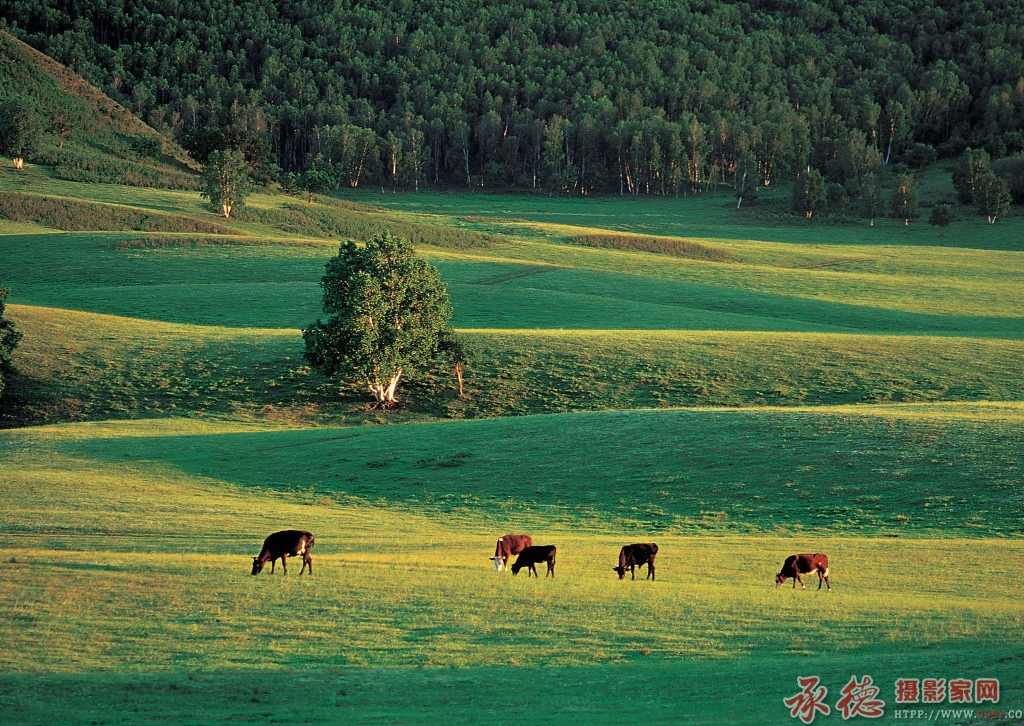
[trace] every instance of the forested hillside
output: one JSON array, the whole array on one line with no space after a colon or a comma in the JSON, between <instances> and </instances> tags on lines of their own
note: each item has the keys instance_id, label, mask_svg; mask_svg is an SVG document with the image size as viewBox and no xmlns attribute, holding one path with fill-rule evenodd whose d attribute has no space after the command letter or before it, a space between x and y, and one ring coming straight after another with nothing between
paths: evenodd
<instances>
[{"instance_id":1,"label":"forested hillside","mask_svg":"<svg viewBox=\"0 0 1024 726\"><path fill-rule=\"evenodd\" d=\"M994 158L1024 149L1024 5L1014 0L974 0L951 4L913 0L839 2L834 0L654 1L565 0L494 4L473 0L282 2L267 0L182 2L178 0L0 0L0 19L11 32L90 79L153 126L202 153L229 131L236 143L269 150L268 165L301 172L319 154L342 171L342 183L413 186L419 183L500 186L577 192L684 193L748 176L767 186L811 164L833 182L857 176L865 164L899 162L914 166L984 145Z\"/></svg>"},{"instance_id":2,"label":"forested hillside","mask_svg":"<svg viewBox=\"0 0 1024 726\"><path fill-rule=\"evenodd\" d=\"M155 131L78 75L5 33L0 33L0 146L6 154L10 145L2 142L10 128L11 109L22 110L35 121L31 140L23 143L33 161L52 166L56 175L66 180L112 182L129 185L195 188L196 183L184 150L172 143L164 143Z\"/></svg>"}]
</instances>

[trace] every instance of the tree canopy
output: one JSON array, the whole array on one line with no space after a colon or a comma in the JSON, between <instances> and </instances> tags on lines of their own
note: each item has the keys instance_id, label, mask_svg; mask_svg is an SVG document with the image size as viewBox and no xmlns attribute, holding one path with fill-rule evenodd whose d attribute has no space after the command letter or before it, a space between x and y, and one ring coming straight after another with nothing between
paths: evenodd
<instances>
[{"instance_id":1,"label":"tree canopy","mask_svg":"<svg viewBox=\"0 0 1024 726\"><path fill-rule=\"evenodd\" d=\"M561 193L684 194L745 174L764 185L795 176L809 164L834 183L837 172L857 177L879 164L908 162L928 153L954 157L967 146L989 149L993 159L1024 148L1024 4L1002 0L995 2L772 0L613 3L608 0L566 0L497 4L476 0L424 0L418 3L345 0L324 4L213 0L193 5L175 0L0 0L0 18L20 37L82 74L161 131L172 135L204 158L211 144L245 151L254 167L266 168L262 148L283 171L300 173L320 153L343 184L512 186ZM753 156L755 175L742 158Z\"/></svg>"},{"instance_id":2,"label":"tree canopy","mask_svg":"<svg viewBox=\"0 0 1024 726\"><path fill-rule=\"evenodd\" d=\"M209 156L203 173L203 185L202 196L209 198L212 205L217 208L225 219L229 219L233 209L244 204L245 200L253 188L253 182L249 175L250 167L245 155L240 151L229 149L213 151Z\"/></svg>"},{"instance_id":3,"label":"tree canopy","mask_svg":"<svg viewBox=\"0 0 1024 726\"><path fill-rule=\"evenodd\" d=\"M25 158L34 152L42 136L42 126L40 121L25 102L12 98L0 100L0 153L6 153L12 157L15 167L20 171L23 167Z\"/></svg>"},{"instance_id":4,"label":"tree canopy","mask_svg":"<svg viewBox=\"0 0 1024 726\"><path fill-rule=\"evenodd\" d=\"M323 291L323 309L329 316L326 322L318 321L303 331L306 358L312 366L325 375L357 380L366 385L378 406L385 407L395 405L398 384L423 369L446 364L456 365L463 362L464 352L449 325L452 308L446 287L436 269L416 256L410 241L383 232L361 247L350 241L341 244L338 255L329 260L321 284Z\"/></svg>"},{"instance_id":5,"label":"tree canopy","mask_svg":"<svg viewBox=\"0 0 1024 726\"><path fill-rule=\"evenodd\" d=\"M2 397L7 379L14 370L11 361L13 352L21 337L21 333L16 331L13 322L4 316L5 308L5 301L10 292L9 288L0 288L0 397Z\"/></svg>"}]
</instances>

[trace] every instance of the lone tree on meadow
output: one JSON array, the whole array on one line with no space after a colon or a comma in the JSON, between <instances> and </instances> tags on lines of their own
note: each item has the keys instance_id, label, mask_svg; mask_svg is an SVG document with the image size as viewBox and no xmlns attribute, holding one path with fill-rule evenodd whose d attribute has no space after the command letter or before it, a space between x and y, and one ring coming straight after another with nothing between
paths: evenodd
<instances>
[{"instance_id":1,"label":"lone tree on meadow","mask_svg":"<svg viewBox=\"0 0 1024 726\"><path fill-rule=\"evenodd\" d=\"M213 151L210 155L202 176L203 189L200 195L210 199L212 205L219 210L225 219L229 219L233 208L243 205L246 197L250 194L253 188L253 183L250 177L250 166L243 152L229 149Z\"/></svg>"},{"instance_id":2,"label":"lone tree on meadow","mask_svg":"<svg viewBox=\"0 0 1024 726\"><path fill-rule=\"evenodd\" d=\"M994 224L998 218L1009 213L1012 199L1009 187L1006 182L991 171L986 171L978 176L975 181L974 198L975 206L978 213L986 217L990 224Z\"/></svg>"},{"instance_id":3,"label":"lone tree on meadow","mask_svg":"<svg viewBox=\"0 0 1024 726\"><path fill-rule=\"evenodd\" d=\"M0 288L0 396L2 396L5 385L5 381L13 371L11 360L12 354L21 337L20 333L16 331L12 322L4 317L5 306L4 302L10 291L8 288Z\"/></svg>"},{"instance_id":4,"label":"lone tree on meadow","mask_svg":"<svg viewBox=\"0 0 1024 726\"><path fill-rule=\"evenodd\" d=\"M860 205L862 216L867 217L870 221L870 226L874 226L875 218L879 216L883 210L882 190L881 183L877 175L873 173L867 173L862 179L860 185Z\"/></svg>"},{"instance_id":5,"label":"lone tree on meadow","mask_svg":"<svg viewBox=\"0 0 1024 726\"><path fill-rule=\"evenodd\" d=\"M464 351L449 325L452 309L446 286L435 268L416 256L411 242L385 232L376 236L360 249L352 240L341 244L338 255L329 260L322 280L324 312L330 316L326 322L318 321L303 331L306 359L317 371L330 376L355 377L367 386L378 407L387 408L397 403L396 391L400 381L423 369L438 366L454 366L461 379Z\"/></svg>"},{"instance_id":6,"label":"lone tree on meadow","mask_svg":"<svg viewBox=\"0 0 1024 726\"><path fill-rule=\"evenodd\" d=\"M42 134L42 127L38 118L28 108L24 103L14 99L7 99L0 102L0 153L9 154L12 158L14 165L19 171L23 169L26 156L32 154L39 144Z\"/></svg>"},{"instance_id":7,"label":"lone tree on meadow","mask_svg":"<svg viewBox=\"0 0 1024 726\"><path fill-rule=\"evenodd\" d=\"M936 226L940 228L940 236L944 238L946 229L953 220L953 212L952 205L948 203L939 203L933 207L928 221L930 225Z\"/></svg>"},{"instance_id":8,"label":"lone tree on meadow","mask_svg":"<svg viewBox=\"0 0 1024 726\"><path fill-rule=\"evenodd\" d=\"M896 187L891 198L890 205L892 216L896 218L903 218L905 227L909 225L909 219L917 216L917 192L915 178L909 174L902 174L897 177Z\"/></svg>"},{"instance_id":9,"label":"lone tree on meadow","mask_svg":"<svg viewBox=\"0 0 1024 726\"><path fill-rule=\"evenodd\" d=\"M324 194L330 191L336 185L337 180L333 166L326 161L319 153L311 162L308 169L299 177L299 186L308 193L308 204L313 202L314 194Z\"/></svg>"},{"instance_id":10,"label":"lone tree on meadow","mask_svg":"<svg viewBox=\"0 0 1024 726\"><path fill-rule=\"evenodd\" d=\"M811 219L816 211L821 210L825 205L827 198L824 179L820 172L815 169L811 169L800 175L794 183L792 198L792 210L803 213L807 219Z\"/></svg>"}]
</instances>

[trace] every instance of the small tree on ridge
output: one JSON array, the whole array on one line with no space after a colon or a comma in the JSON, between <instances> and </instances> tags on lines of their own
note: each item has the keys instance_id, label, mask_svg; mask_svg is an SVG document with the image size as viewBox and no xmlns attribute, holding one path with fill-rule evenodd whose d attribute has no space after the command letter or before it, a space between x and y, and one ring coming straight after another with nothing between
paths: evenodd
<instances>
[{"instance_id":1,"label":"small tree on ridge","mask_svg":"<svg viewBox=\"0 0 1024 726\"><path fill-rule=\"evenodd\" d=\"M14 99L6 99L0 103L0 153L10 154L16 169L20 170L24 168L25 158L34 152L39 144L42 134L42 129L39 119L29 109L25 103Z\"/></svg>"},{"instance_id":2,"label":"small tree on ridge","mask_svg":"<svg viewBox=\"0 0 1024 726\"><path fill-rule=\"evenodd\" d=\"M251 193L254 186L249 174L250 167L243 152L228 149L214 151L210 155L202 177L203 185L202 196L210 199L212 205L219 210L225 219L230 219L231 212L235 207L243 205L246 197Z\"/></svg>"}]
</instances>

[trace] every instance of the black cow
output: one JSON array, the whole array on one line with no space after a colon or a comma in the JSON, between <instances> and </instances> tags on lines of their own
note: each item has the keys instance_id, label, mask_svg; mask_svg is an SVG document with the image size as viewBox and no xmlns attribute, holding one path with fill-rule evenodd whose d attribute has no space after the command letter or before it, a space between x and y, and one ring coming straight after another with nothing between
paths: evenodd
<instances>
[{"instance_id":1,"label":"black cow","mask_svg":"<svg viewBox=\"0 0 1024 726\"><path fill-rule=\"evenodd\" d=\"M496 571L508 570L508 561L512 555L518 555L524 548L532 546L532 540L531 536L524 534L508 534L498 538L496 543L495 554L493 559Z\"/></svg>"},{"instance_id":2,"label":"black cow","mask_svg":"<svg viewBox=\"0 0 1024 726\"><path fill-rule=\"evenodd\" d=\"M828 557L824 554L819 553L815 554L799 554L788 556L776 578L776 589L784 585L786 578L793 578L793 589L799 581L803 589L807 589L799 575L816 572L819 577L819 591L823 580L830 591Z\"/></svg>"},{"instance_id":3,"label":"black cow","mask_svg":"<svg viewBox=\"0 0 1024 726\"><path fill-rule=\"evenodd\" d=\"M528 578L531 571L534 576L540 577L534 565L541 562L547 562L547 567L546 578L549 574L553 579L554 573L556 550L556 546L548 546L532 546L526 547L520 552L518 557L511 569L513 575L517 575L520 570L524 567L528 567Z\"/></svg>"},{"instance_id":4,"label":"black cow","mask_svg":"<svg viewBox=\"0 0 1024 726\"><path fill-rule=\"evenodd\" d=\"M310 551L314 544L314 537L310 532L297 530L286 530L273 533L265 539L262 550L258 556L253 558L252 576L260 573L268 560L271 562L273 574L277 558L281 559L284 572L287 575L286 558L292 556L303 556L303 564L300 575L304 573L307 565L312 576L312 564Z\"/></svg>"},{"instance_id":5,"label":"black cow","mask_svg":"<svg viewBox=\"0 0 1024 726\"><path fill-rule=\"evenodd\" d=\"M635 580L635 568L646 563L648 567L647 579L655 580L655 561L658 550L657 544L651 543L640 543L623 546L619 556L619 566L612 568L619 574L619 580L623 579L627 568L631 573L631 579Z\"/></svg>"}]
</instances>

